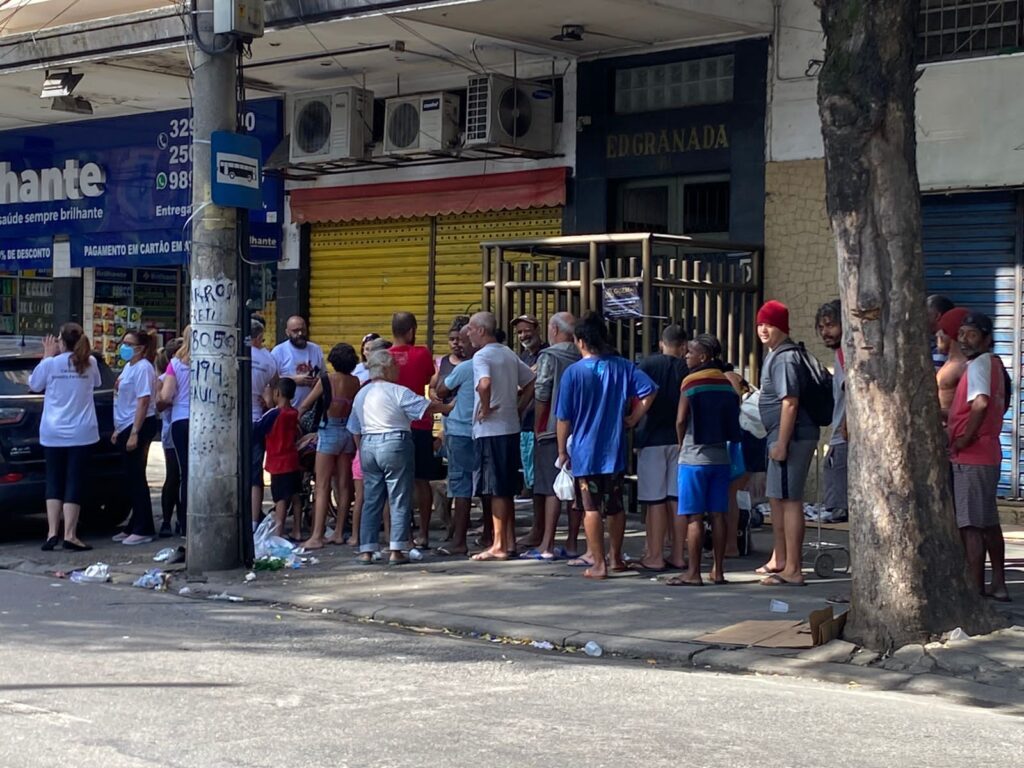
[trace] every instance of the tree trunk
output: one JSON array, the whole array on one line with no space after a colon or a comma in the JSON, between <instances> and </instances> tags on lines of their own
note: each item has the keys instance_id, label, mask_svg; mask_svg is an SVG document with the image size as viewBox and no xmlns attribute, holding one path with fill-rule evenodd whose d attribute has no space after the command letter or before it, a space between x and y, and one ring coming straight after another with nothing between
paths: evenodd
<instances>
[{"instance_id":1,"label":"tree trunk","mask_svg":"<svg viewBox=\"0 0 1024 768\"><path fill-rule=\"evenodd\" d=\"M817 0L826 37L825 61L820 74L818 96L825 150L827 206L836 242L843 314L850 455L849 467L852 575L851 614L845 636L869 648L884 652L913 642L926 642L958 626L972 634L989 632L1002 622L969 583L952 507L949 470L927 334L915 129L915 32L919 3L915 0Z\"/></svg>"}]
</instances>

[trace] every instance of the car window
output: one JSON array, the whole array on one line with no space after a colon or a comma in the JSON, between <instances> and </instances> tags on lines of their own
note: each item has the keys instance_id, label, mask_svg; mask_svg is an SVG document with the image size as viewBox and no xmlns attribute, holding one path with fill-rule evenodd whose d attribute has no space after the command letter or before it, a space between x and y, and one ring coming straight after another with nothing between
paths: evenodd
<instances>
[{"instance_id":1,"label":"car window","mask_svg":"<svg viewBox=\"0 0 1024 768\"><path fill-rule=\"evenodd\" d=\"M28 385L31 372L39 360L21 358L20 359L0 360L0 396L22 395L31 394ZM112 389L116 378L115 374L97 354L92 355L97 362L100 374L102 389Z\"/></svg>"},{"instance_id":2,"label":"car window","mask_svg":"<svg viewBox=\"0 0 1024 768\"><path fill-rule=\"evenodd\" d=\"M36 361L18 359L20 360L0 361L0 396L23 395L30 394L28 386L29 377Z\"/></svg>"}]
</instances>

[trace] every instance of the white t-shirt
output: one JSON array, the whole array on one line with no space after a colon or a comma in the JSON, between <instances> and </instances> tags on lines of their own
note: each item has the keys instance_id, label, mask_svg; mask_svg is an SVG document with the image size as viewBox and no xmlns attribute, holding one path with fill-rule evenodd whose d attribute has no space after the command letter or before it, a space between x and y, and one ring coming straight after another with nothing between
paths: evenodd
<instances>
[{"instance_id":1,"label":"white t-shirt","mask_svg":"<svg viewBox=\"0 0 1024 768\"><path fill-rule=\"evenodd\" d=\"M101 379L96 360L90 356L88 369L80 375L71 362L71 353L66 352L53 357L44 358L31 373L28 387L35 392L45 392L39 439L43 447L71 447L91 445L99 441L97 418L93 390L101 385Z\"/></svg>"},{"instance_id":2,"label":"white t-shirt","mask_svg":"<svg viewBox=\"0 0 1024 768\"><path fill-rule=\"evenodd\" d=\"M251 352L252 404L252 419L254 423L262 417L264 409L260 399L270 382L279 375L279 365L272 353L264 348L252 347Z\"/></svg>"},{"instance_id":3,"label":"white t-shirt","mask_svg":"<svg viewBox=\"0 0 1024 768\"><path fill-rule=\"evenodd\" d=\"M325 368L323 353L319 346L309 341L303 349L296 348L290 341L285 341L274 347L271 354L277 362L280 377L290 377L309 374L315 367L324 372ZM297 386L295 396L292 401L293 406L297 408L311 391L312 387L302 386Z\"/></svg>"},{"instance_id":4,"label":"white t-shirt","mask_svg":"<svg viewBox=\"0 0 1024 768\"><path fill-rule=\"evenodd\" d=\"M172 358L165 375L175 379L176 387L171 409L171 423L189 419L190 411L190 367L177 358Z\"/></svg>"},{"instance_id":5,"label":"white t-shirt","mask_svg":"<svg viewBox=\"0 0 1024 768\"><path fill-rule=\"evenodd\" d=\"M115 430L119 433L133 426L138 400L144 397L150 397L147 418L156 414L156 400L155 395L156 375L155 370L150 362L144 358L137 362L126 364L119 377L114 406L114 420Z\"/></svg>"},{"instance_id":6,"label":"white t-shirt","mask_svg":"<svg viewBox=\"0 0 1024 768\"><path fill-rule=\"evenodd\" d=\"M482 422L475 420L480 402L479 393L474 393L474 413L473 438L501 436L519 433L521 424L518 408L519 389L534 380L536 374L513 351L503 344L491 343L476 352L472 359L474 388L478 385L481 379L489 377L491 382L490 413L487 419Z\"/></svg>"},{"instance_id":7,"label":"white t-shirt","mask_svg":"<svg viewBox=\"0 0 1024 768\"><path fill-rule=\"evenodd\" d=\"M352 434L382 434L391 432L411 430L411 422L423 418L430 401L405 387L391 382L375 381L361 388L355 397L347 426Z\"/></svg>"},{"instance_id":8,"label":"white t-shirt","mask_svg":"<svg viewBox=\"0 0 1024 768\"><path fill-rule=\"evenodd\" d=\"M369 371L366 367L365 363L359 362L353 370L352 375L356 377L360 382L361 384L365 384L370 379L370 375Z\"/></svg>"}]
</instances>

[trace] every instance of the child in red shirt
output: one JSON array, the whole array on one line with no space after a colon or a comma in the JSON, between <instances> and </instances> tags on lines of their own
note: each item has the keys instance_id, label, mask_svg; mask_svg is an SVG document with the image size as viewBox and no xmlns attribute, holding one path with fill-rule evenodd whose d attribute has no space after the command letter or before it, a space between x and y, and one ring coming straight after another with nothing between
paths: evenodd
<instances>
[{"instance_id":1,"label":"child in red shirt","mask_svg":"<svg viewBox=\"0 0 1024 768\"><path fill-rule=\"evenodd\" d=\"M280 378L273 392L275 407L266 412L253 428L254 439L263 439L266 449L265 469L271 476L271 492L275 507L275 532L279 535L283 529L289 506L293 510L292 541L302 541L300 492L301 488L301 475L297 442L300 436L298 411L291 404L295 394L296 382L288 378Z\"/></svg>"}]
</instances>

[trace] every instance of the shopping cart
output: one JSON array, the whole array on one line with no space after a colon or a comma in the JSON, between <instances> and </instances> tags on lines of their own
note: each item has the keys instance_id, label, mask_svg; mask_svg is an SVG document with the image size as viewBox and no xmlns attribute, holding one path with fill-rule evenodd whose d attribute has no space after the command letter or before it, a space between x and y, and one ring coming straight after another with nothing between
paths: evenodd
<instances>
[{"instance_id":1,"label":"shopping cart","mask_svg":"<svg viewBox=\"0 0 1024 768\"><path fill-rule=\"evenodd\" d=\"M838 572L844 575L849 574L850 562L850 554L848 548L840 544L824 541L822 537L822 483L820 467L823 449L820 444L816 449L814 456L817 485L818 502L815 506L816 514L817 541L813 542L805 542L802 551L802 560L804 565L811 563L815 574L820 578L825 579L833 578Z\"/></svg>"}]
</instances>

